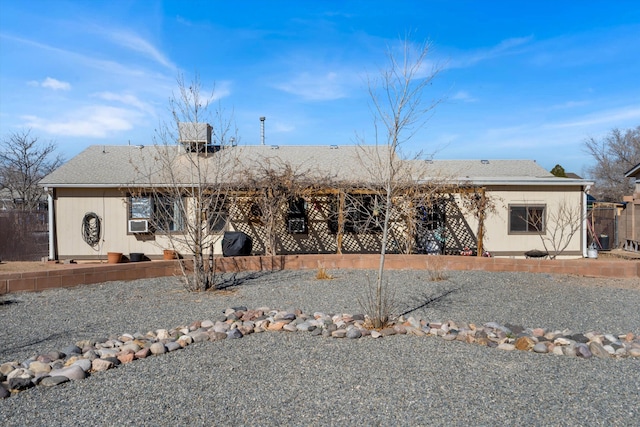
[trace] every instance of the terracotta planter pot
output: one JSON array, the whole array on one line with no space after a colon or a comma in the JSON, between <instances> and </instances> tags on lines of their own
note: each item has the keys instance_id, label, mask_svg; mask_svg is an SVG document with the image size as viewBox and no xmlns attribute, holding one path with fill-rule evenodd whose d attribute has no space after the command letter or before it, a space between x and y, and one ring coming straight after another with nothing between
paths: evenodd
<instances>
[{"instance_id":1,"label":"terracotta planter pot","mask_svg":"<svg viewBox=\"0 0 640 427\"><path fill-rule=\"evenodd\" d=\"M171 260L176 259L176 253L174 250L170 250L168 249L163 251L163 259L166 260Z\"/></svg>"},{"instance_id":2,"label":"terracotta planter pot","mask_svg":"<svg viewBox=\"0 0 640 427\"><path fill-rule=\"evenodd\" d=\"M107 255L107 259L109 264L116 264L121 262L122 256L124 254L117 252L108 252Z\"/></svg>"}]
</instances>

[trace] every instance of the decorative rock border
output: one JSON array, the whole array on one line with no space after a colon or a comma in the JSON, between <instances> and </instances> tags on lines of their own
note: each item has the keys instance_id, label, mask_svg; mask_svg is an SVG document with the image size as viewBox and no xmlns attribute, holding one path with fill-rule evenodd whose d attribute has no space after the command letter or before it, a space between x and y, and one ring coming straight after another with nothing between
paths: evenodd
<instances>
[{"instance_id":1,"label":"decorative rock border","mask_svg":"<svg viewBox=\"0 0 640 427\"><path fill-rule=\"evenodd\" d=\"M430 322L412 317L400 317L382 330L369 330L367 317L360 314L328 314L317 312L310 315L297 310L291 311L273 310L267 307L248 309L244 307L233 307L224 311L224 315L214 320L195 321L188 326L180 326L170 330L160 329L142 334L123 334L115 338L79 341L60 350L38 355L21 362L8 362L0 365L0 398L6 398L16 393L35 387L52 387L70 381L80 380L98 372L102 372L133 361L178 350L196 342L238 339L253 333L285 331L290 332L307 332L313 336L354 339L368 337L373 339L397 335L431 336L440 337L446 341L457 341L491 347L507 351L517 350L585 358L611 358L640 357L640 336L629 333L622 335L604 334L595 332L575 333L569 330L551 331L542 328L528 329L515 325L501 325L492 321L479 326L470 323L452 322Z\"/></svg>"}]
</instances>

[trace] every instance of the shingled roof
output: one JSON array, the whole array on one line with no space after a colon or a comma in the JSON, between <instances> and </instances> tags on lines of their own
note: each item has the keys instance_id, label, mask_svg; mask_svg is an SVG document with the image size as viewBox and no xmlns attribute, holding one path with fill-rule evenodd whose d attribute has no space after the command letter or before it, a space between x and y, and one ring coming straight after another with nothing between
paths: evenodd
<instances>
[{"instance_id":1,"label":"shingled roof","mask_svg":"<svg viewBox=\"0 0 640 427\"><path fill-rule=\"evenodd\" d=\"M309 179L326 178L339 182L370 182L380 166L376 159L378 155L385 157L384 151L373 146L288 146L260 146L237 146L225 148L201 159L208 168L215 171L217 177L224 176L229 180L238 181L243 179L243 171L263 167L268 164L287 164L309 174ZM179 169L187 171L190 157L198 154L185 152L181 146L114 146L92 145L44 178L39 185L50 187L113 187L120 188L135 185L167 185L167 178L161 171L158 160L169 157L183 165ZM557 178L532 160L436 160L432 161L412 160L407 162L413 172L415 181L424 181L437 178L451 182L465 182L477 185L500 184L537 184L558 185L585 184L584 180Z\"/></svg>"}]
</instances>

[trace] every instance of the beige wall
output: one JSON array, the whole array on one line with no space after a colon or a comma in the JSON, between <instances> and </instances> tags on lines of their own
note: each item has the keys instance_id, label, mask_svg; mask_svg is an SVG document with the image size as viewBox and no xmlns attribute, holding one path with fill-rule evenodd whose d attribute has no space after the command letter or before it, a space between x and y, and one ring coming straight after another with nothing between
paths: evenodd
<instances>
[{"instance_id":1,"label":"beige wall","mask_svg":"<svg viewBox=\"0 0 640 427\"><path fill-rule=\"evenodd\" d=\"M73 189L57 188L55 192L55 202L57 245L57 254L59 259L77 258L105 258L107 252L121 252L125 254L140 252L150 256L161 256L163 249L171 247L166 236L160 235L148 236L151 240L144 241L140 235L127 234L127 209L125 192L117 189ZM555 212L560 205L566 202L575 207L582 207L583 196L579 187L521 187L517 190L512 187L496 187L488 189L487 193L493 200L496 205L497 213L488 215L485 220L486 228L484 243L485 249L497 256L509 256L522 257L525 251L533 249L544 249L539 235L509 235L508 230L508 205L513 204L545 204L547 209L547 237L553 230L554 225L550 220L550 213ZM81 226L84 215L89 212L95 212L102 220L102 240L96 248L92 248L82 239ZM570 244L565 251L564 256L578 257L582 256L582 232L578 232L573 237ZM477 233L477 222L467 214L466 216L473 233ZM215 252L221 254L221 243L219 238L215 245Z\"/></svg>"},{"instance_id":2,"label":"beige wall","mask_svg":"<svg viewBox=\"0 0 640 427\"><path fill-rule=\"evenodd\" d=\"M80 258L106 258L107 252L120 252L126 255L135 252L143 253L148 256L162 256L163 250L171 247L167 237L162 235L145 236L127 233L128 210L124 191L113 189L88 188L80 189L56 188L55 193L55 225L57 237L57 255L59 259ZM102 237L99 245L92 247L85 243L82 237L81 226L84 215L90 212L96 213L101 219ZM221 253L221 243L217 241L214 249L217 253Z\"/></svg>"},{"instance_id":3,"label":"beige wall","mask_svg":"<svg viewBox=\"0 0 640 427\"><path fill-rule=\"evenodd\" d=\"M496 205L497 213L488 215L486 219L485 249L498 256L523 256L524 252L532 249L545 250L539 234L509 234L509 226L508 209L509 205L546 205L546 230L545 237L551 239L554 232L559 236L559 227L554 219L560 206L565 205L571 206L574 212L582 219L583 194L578 187L522 187L518 189L506 187L488 188L487 193L493 200ZM563 254L565 256L582 257L582 243L583 237L582 232L578 231L573 236ZM552 253L552 246L547 242L547 249ZM477 224L471 225L475 232Z\"/></svg>"}]
</instances>

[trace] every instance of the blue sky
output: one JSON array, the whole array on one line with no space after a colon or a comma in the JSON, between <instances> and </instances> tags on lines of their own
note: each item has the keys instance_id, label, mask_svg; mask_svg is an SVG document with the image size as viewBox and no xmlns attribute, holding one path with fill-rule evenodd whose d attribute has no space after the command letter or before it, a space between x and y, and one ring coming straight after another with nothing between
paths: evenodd
<instances>
[{"instance_id":1,"label":"blue sky","mask_svg":"<svg viewBox=\"0 0 640 427\"><path fill-rule=\"evenodd\" d=\"M265 116L265 143L283 145L354 144L358 133L366 138L373 134L365 76L375 76L385 61L385 50L409 32L413 42L431 41L430 61L443 67L424 100L442 100L424 129L407 144L407 150L435 153L435 159L533 159L548 170L558 163L579 175L593 161L583 148L586 137L600 138L614 127L624 129L640 125L640 1L535 1L523 2L501 1L197 1L16 1L0 0L0 137L27 127L44 140L53 140L67 159L93 144L150 144L158 124L169 119L168 100L176 89L176 77L182 73L188 81L197 72L207 91L215 85L215 96L227 111L233 111L241 144L260 144L260 116Z\"/></svg>"}]
</instances>

